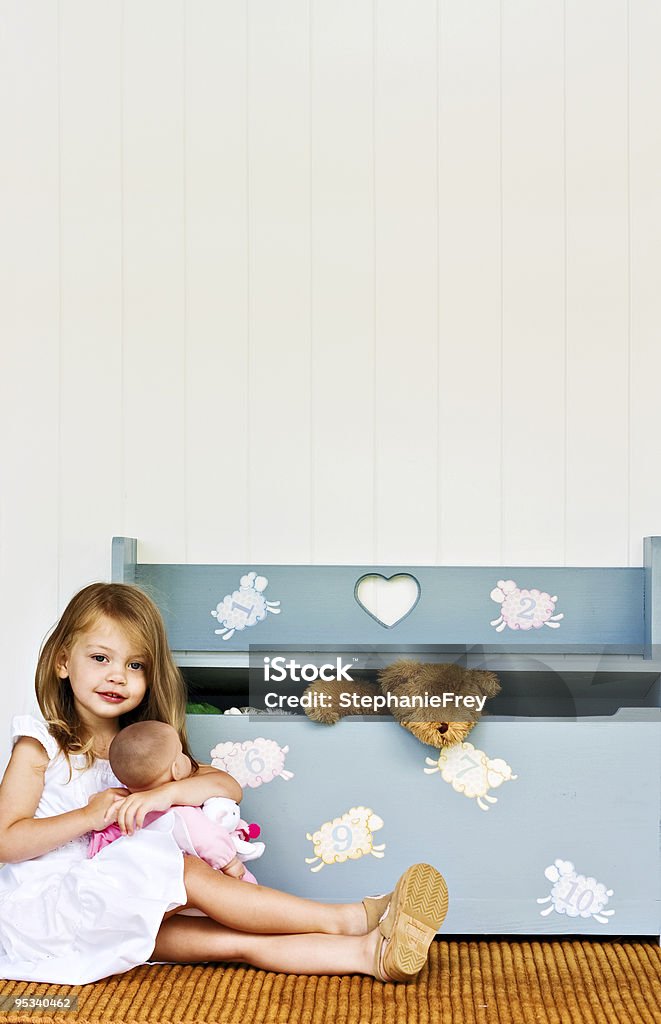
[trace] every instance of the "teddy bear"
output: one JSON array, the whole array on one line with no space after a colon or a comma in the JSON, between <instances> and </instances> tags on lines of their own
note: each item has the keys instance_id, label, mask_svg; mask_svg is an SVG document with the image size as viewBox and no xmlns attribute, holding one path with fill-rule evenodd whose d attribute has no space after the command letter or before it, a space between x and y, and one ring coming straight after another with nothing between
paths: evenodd
<instances>
[{"instance_id":1,"label":"teddy bear","mask_svg":"<svg viewBox=\"0 0 661 1024\"><path fill-rule=\"evenodd\" d=\"M378 683L348 682L337 680L313 682L304 692L311 695L304 710L311 720L331 725L348 715L390 715L423 743L440 749L453 746L464 741L481 716L486 699L497 695L501 689L498 677L490 671L464 668L454 663L434 664L401 659L378 672Z\"/></svg>"}]
</instances>

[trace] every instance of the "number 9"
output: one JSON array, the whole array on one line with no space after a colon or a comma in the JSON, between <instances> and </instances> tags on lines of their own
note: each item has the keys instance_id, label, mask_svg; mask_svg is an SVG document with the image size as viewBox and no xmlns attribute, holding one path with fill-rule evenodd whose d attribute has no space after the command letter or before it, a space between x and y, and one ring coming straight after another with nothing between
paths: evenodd
<instances>
[{"instance_id":1,"label":"number 9","mask_svg":"<svg viewBox=\"0 0 661 1024\"><path fill-rule=\"evenodd\" d=\"M351 845L352 835L352 831L347 825L340 825L333 829L331 834L334 841L334 847L337 852L345 852Z\"/></svg>"}]
</instances>

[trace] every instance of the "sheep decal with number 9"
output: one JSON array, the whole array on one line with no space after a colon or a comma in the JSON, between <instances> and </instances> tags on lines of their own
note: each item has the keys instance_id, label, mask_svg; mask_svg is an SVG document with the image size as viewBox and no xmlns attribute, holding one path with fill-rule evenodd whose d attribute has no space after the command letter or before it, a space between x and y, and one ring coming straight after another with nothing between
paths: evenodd
<instances>
[{"instance_id":1,"label":"sheep decal with number 9","mask_svg":"<svg viewBox=\"0 0 661 1024\"><path fill-rule=\"evenodd\" d=\"M306 864L317 864L309 870L317 873L326 864L343 863L350 859L355 860L369 853L380 859L384 856L385 843L376 846L373 842L373 833L383 827L384 821L369 808L361 806L352 808L341 816L323 824L314 834L306 833L306 838L312 841L315 857L305 859Z\"/></svg>"}]
</instances>

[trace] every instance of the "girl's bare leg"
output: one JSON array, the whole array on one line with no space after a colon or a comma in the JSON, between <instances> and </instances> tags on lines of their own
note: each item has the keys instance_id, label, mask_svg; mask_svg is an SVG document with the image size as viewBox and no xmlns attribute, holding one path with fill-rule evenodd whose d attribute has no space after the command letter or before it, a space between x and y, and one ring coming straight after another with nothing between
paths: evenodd
<instances>
[{"instance_id":1,"label":"girl's bare leg","mask_svg":"<svg viewBox=\"0 0 661 1024\"><path fill-rule=\"evenodd\" d=\"M284 973L339 975L359 973L372 975L376 948L381 939L378 929L364 935L292 934L284 935L250 934L226 928L211 919L176 916L162 923L158 933L156 945L150 959L186 963L223 961L248 963L258 968ZM239 883L246 889L254 887L244 883Z\"/></svg>"},{"instance_id":2,"label":"girl's bare leg","mask_svg":"<svg viewBox=\"0 0 661 1024\"><path fill-rule=\"evenodd\" d=\"M245 883L215 870L199 858L184 855L184 883L187 895L187 907L195 907L227 928L245 932L248 927L251 933L275 935L311 933L325 933L329 935L356 936L365 935L366 915L362 903L338 904L323 904L262 886ZM183 908L179 907L165 917L169 918Z\"/></svg>"}]
</instances>

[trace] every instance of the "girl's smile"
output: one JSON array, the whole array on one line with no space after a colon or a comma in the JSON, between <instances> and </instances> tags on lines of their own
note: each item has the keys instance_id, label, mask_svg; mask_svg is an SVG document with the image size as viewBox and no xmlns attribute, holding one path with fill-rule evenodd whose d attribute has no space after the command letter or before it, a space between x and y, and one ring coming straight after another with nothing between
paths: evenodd
<instances>
[{"instance_id":1,"label":"girl's smile","mask_svg":"<svg viewBox=\"0 0 661 1024\"><path fill-rule=\"evenodd\" d=\"M69 679L74 698L74 703L81 718L92 730L110 718L116 717L114 709L121 709L122 715L139 705L147 690L147 677L145 665L145 656L127 637L125 630L112 618L100 615L90 628L78 634L69 652L63 651L58 664L58 674L61 679Z\"/></svg>"}]
</instances>

